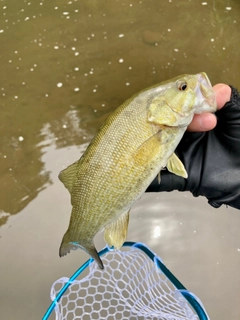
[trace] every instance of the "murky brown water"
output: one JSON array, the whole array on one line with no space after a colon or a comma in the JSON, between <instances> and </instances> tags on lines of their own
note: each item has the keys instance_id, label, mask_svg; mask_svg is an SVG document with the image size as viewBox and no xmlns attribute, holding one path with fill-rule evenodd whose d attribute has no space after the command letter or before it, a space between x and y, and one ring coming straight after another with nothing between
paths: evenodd
<instances>
[{"instance_id":1,"label":"murky brown water","mask_svg":"<svg viewBox=\"0 0 240 320\"><path fill-rule=\"evenodd\" d=\"M184 73L207 72L213 84L220 82L230 83L240 88L239 66L240 46L240 2L236 0L201 1L197 0L166 1L148 0L137 1L97 0L48 1L0 0L0 186L0 248L1 252L0 275L1 282L0 295L0 309L1 319L40 319L49 304L49 292L52 282L63 275L69 276L88 256L82 251L75 252L64 259L58 258L58 248L70 215L70 205L68 193L56 178L60 170L80 157L90 139L107 115L127 98L139 90L168 78ZM165 262L187 287L201 298L211 318L238 320L240 316L240 237L239 233L240 217L238 210L222 208L216 211L207 205L205 199L195 199L189 194L171 193L172 194L146 195L133 209L128 240L142 241L161 256ZM104 245L100 239L99 249Z\"/></svg>"}]
</instances>

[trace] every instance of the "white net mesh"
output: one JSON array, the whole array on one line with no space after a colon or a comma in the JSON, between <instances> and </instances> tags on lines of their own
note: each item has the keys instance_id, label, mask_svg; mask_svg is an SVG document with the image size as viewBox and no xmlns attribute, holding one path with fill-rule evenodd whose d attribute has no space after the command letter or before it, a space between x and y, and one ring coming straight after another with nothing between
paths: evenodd
<instances>
[{"instance_id":1,"label":"white net mesh","mask_svg":"<svg viewBox=\"0 0 240 320\"><path fill-rule=\"evenodd\" d=\"M182 295L147 255L142 251L132 246L129 251L111 251L101 258L104 264L104 270L100 270L95 262L89 265L88 275L79 280L74 280L68 289L62 296L55 308L56 319L59 320L81 319L85 320L100 319L140 319L185 320L197 320L199 318ZM51 299L54 300L61 289L68 282L69 278L61 278L54 283L51 290Z\"/></svg>"}]
</instances>

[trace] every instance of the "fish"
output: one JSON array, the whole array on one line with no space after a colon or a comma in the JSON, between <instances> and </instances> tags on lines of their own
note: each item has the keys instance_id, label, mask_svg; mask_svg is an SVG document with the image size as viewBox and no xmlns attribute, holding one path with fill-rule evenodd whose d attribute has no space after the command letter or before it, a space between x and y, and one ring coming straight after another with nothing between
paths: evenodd
<instances>
[{"instance_id":1,"label":"fish","mask_svg":"<svg viewBox=\"0 0 240 320\"><path fill-rule=\"evenodd\" d=\"M100 269L104 268L93 241L96 234L104 229L104 239L109 246L119 250L127 237L130 210L134 203L140 198L157 175L160 183L160 173L162 169L166 168L171 172L187 179L188 176L183 164L174 152L183 135L193 118L194 114L216 111L216 98L209 79L206 73L202 72L194 75L182 75L143 90L126 101L110 115L92 140L81 158L59 173L59 179L69 191L71 198L72 210L68 228L63 237L59 252L60 258L73 250L80 248L86 251L97 263Z\"/></svg>"}]
</instances>

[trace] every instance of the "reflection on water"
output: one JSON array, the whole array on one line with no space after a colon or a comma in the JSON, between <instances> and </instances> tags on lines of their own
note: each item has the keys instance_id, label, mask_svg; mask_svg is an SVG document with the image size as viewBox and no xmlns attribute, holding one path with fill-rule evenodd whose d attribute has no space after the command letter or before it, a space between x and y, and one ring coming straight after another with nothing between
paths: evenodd
<instances>
[{"instance_id":1,"label":"reflection on water","mask_svg":"<svg viewBox=\"0 0 240 320\"><path fill-rule=\"evenodd\" d=\"M10 250L14 236L7 228L11 224L17 226L21 221L15 218L21 217L31 225L31 219L42 219L42 212L48 209L48 215L55 217L54 226L48 229L44 223L40 224L39 237L48 234L49 240L59 242L68 222L70 209L66 208L65 226L62 230L56 228L64 217L59 218L59 194L66 192L65 200L68 205L69 197L63 186L57 181L57 172L77 159L107 115L131 95L146 87L182 73L196 73L205 70L213 83L224 82L240 87L240 82L238 69L240 50L239 44L240 34L240 2L236 0L203 1L199 0L163 0L134 1L126 0L68 0L50 1L0 0L0 7L0 139L0 223L3 234L0 242L5 241L6 252ZM202 232L191 216L193 230L186 234L181 233L182 222L176 218L182 196L173 201L170 206L164 202L146 202L144 208L141 201L134 216L140 223L138 229L131 228L132 240L140 241L139 236L145 234L147 224L149 232L146 238L149 246L156 246L165 237L164 247L167 253L175 243L174 257L180 252L184 254L186 250L179 238L185 237L187 245L191 247L191 240ZM51 251L49 247L49 259L57 254L58 244ZM210 242L211 228L207 226L203 231ZM240 313L239 309L229 316L232 320L238 319ZM68 152L74 146L82 147L72 154ZM197 243L203 246L208 245L199 237ZM234 250L239 247L238 240L234 240ZM147 213L152 212L151 219L144 214L148 206ZM188 204L182 208L189 214ZM44 201L51 205L49 210ZM13 218L9 216L22 212ZM37 239L32 236L33 245ZM35 256L34 250L30 251L32 256ZM61 262L56 259L56 267ZM54 155L48 150L55 150ZM44 193L45 201L41 200ZM237 239L236 231L233 238ZM170 214L171 208L175 213Z\"/></svg>"},{"instance_id":2,"label":"reflection on water","mask_svg":"<svg viewBox=\"0 0 240 320\"><path fill-rule=\"evenodd\" d=\"M3 212L13 214L19 212L50 182L48 173L44 171L44 165L41 161L42 150L39 145L45 136L40 133L47 124L56 137L57 147L82 143L89 140L106 116L123 101L137 91L148 86L181 73L195 73L203 70L208 73L213 82L228 82L239 85L238 73L234 71L239 53L238 39L240 35L239 20L240 4L236 1L212 1L208 2L196 1L150 1L137 2L125 1L60 1L56 4L48 1L31 2L23 1L2 2L2 18L0 22L0 31L1 51L0 55L1 93L1 119L0 130L1 142L0 175L2 189L0 207ZM73 114L76 118L74 124L79 121L81 130L77 131L68 123ZM0 223L5 223L6 219L2 218Z\"/></svg>"}]
</instances>

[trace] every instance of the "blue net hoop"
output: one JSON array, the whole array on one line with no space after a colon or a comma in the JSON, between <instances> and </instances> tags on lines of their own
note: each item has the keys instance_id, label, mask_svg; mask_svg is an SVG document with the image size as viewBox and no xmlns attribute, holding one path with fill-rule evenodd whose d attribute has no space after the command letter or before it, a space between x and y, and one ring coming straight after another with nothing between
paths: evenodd
<instances>
[{"instance_id":1,"label":"blue net hoop","mask_svg":"<svg viewBox=\"0 0 240 320\"><path fill-rule=\"evenodd\" d=\"M183 285L171 272L163 263L161 259L154 253L144 244L139 242L124 242L123 247L135 248L141 251L146 255L145 259L147 258L151 260L158 271L159 270L167 278L176 289L177 293L182 297L179 299L183 299L185 303L187 302L195 312L194 318L181 318L186 320L190 319L209 320L209 318L202 303L198 297L194 294L186 289ZM85 270L89 267L90 269L94 264L97 270L97 265L91 257L68 279L64 283L61 289L57 292L56 296L49 307L42 319L43 320L47 320L55 309L57 310L59 303L61 299L69 288L74 282L82 273ZM103 256L110 252L113 252L113 248L107 246L99 252L99 256ZM179 318L174 318L174 312L173 315L163 319L169 319L174 320ZM154 317L154 319L161 319L163 318L158 318ZM74 319L75 317L71 318ZM138 317L135 318L138 319Z\"/></svg>"}]
</instances>

